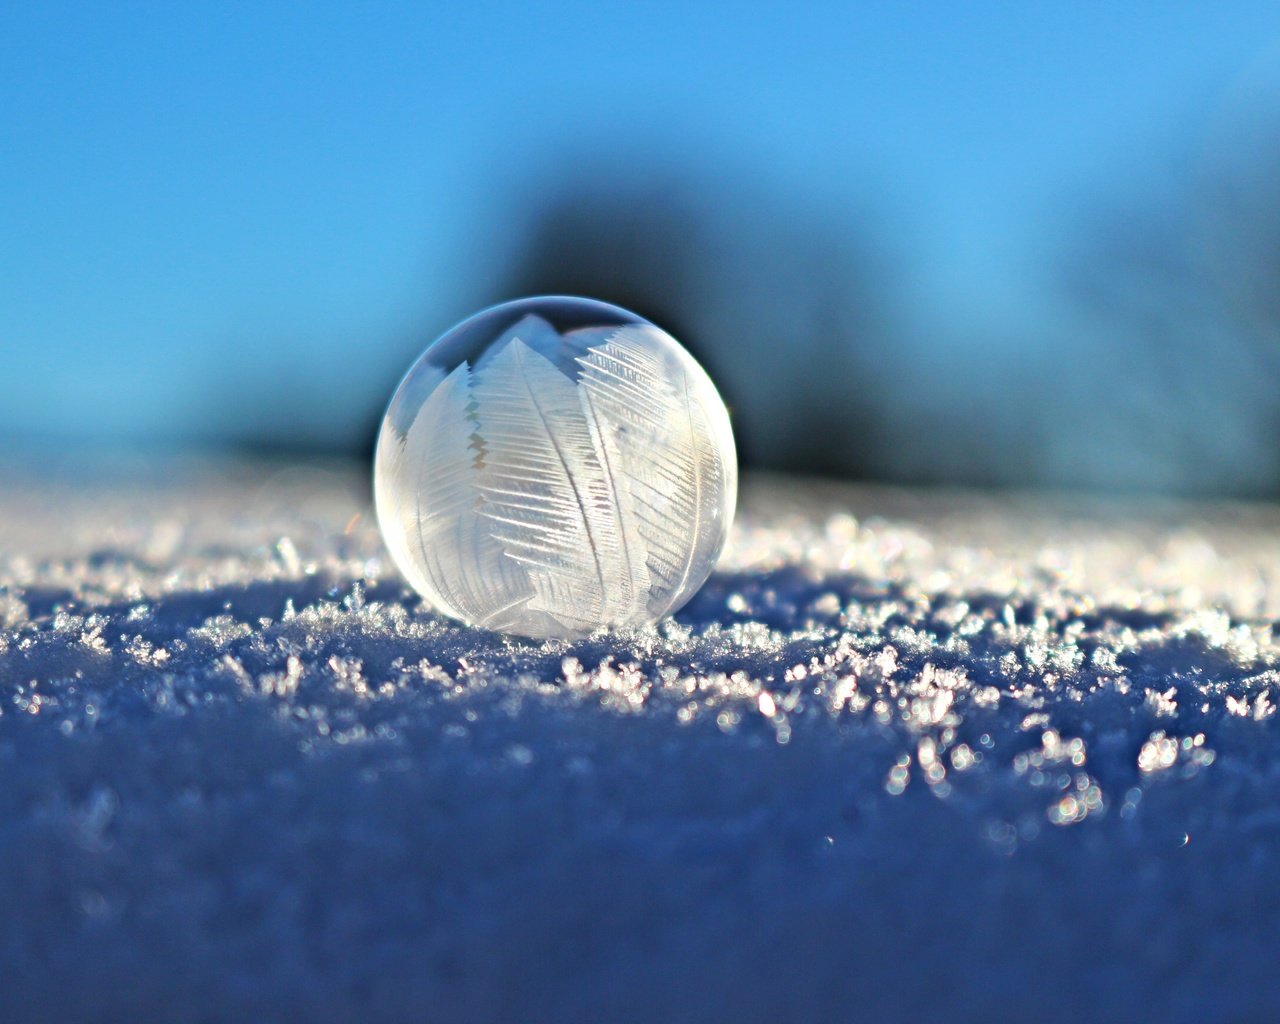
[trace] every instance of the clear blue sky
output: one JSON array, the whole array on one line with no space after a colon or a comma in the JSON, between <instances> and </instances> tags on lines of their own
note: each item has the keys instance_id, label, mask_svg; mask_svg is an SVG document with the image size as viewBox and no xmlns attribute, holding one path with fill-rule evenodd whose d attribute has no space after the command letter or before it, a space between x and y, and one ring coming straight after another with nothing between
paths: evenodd
<instances>
[{"instance_id":1,"label":"clear blue sky","mask_svg":"<svg viewBox=\"0 0 1280 1024\"><path fill-rule=\"evenodd\" d=\"M56 439L116 441L217 437L237 415L272 422L260 387L247 399L236 381L266 381L291 398L274 416L311 408L317 436L340 436L362 422L403 364L406 336L448 325L484 287L504 242L501 198L534 191L547 148L583 140L603 149L655 139L696 161L704 152L783 181L883 207L911 261L914 292L935 320L983 324L1035 320L1026 271L1066 198L1116 169L1198 141L1254 68L1274 65L1280 42L1280 3L1211 3L618 4L543 4L12 3L0 6L0 448Z\"/></svg>"}]
</instances>

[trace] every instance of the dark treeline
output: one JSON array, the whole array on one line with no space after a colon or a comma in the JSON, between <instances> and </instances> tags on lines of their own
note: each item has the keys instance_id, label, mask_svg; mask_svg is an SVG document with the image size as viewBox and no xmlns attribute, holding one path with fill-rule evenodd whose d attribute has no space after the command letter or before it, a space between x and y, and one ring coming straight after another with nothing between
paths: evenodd
<instances>
[{"instance_id":1,"label":"dark treeline","mask_svg":"<svg viewBox=\"0 0 1280 1024\"><path fill-rule=\"evenodd\" d=\"M876 384L886 360L873 357L889 328L887 290L876 281L884 261L863 249L863 238L819 211L721 183L719 188L657 173L647 177L633 170L628 174L594 172L568 177L531 218L529 236L519 248L502 291L507 295L558 293L594 296L632 309L668 329L706 366L730 406L741 456L747 465L866 477L882 473L883 440L875 435L884 390Z\"/></svg>"},{"instance_id":2,"label":"dark treeline","mask_svg":"<svg viewBox=\"0 0 1280 1024\"><path fill-rule=\"evenodd\" d=\"M809 194L800 202L784 191L632 164L624 171L588 165L552 176L560 184L542 197L496 297L552 292L592 295L627 306L667 327L705 363L729 402L746 465L908 483L1053 487L1261 497L1280 495L1280 176L1280 118L1244 135L1231 158L1208 168L1188 159L1170 181L1118 180L1092 189L1092 197L1042 254L1045 322L1033 338L959 347L964 324L950 337L921 337L898 282L905 257L888 245L885 226L849 216L838 202Z\"/></svg>"},{"instance_id":3,"label":"dark treeline","mask_svg":"<svg viewBox=\"0 0 1280 1024\"><path fill-rule=\"evenodd\" d=\"M1089 429L1079 431L1074 443L1079 461L1090 468L1101 486L1138 485L1182 493L1274 497L1280 493L1280 229L1280 118L1251 123L1202 160L1179 161L1179 171L1092 202L1081 214L1073 237L1056 270L1069 321L1079 342L1070 356L1074 388L1070 399Z\"/></svg>"},{"instance_id":4,"label":"dark treeline","mask_svg":"<svg viewBox=\"0 0 1280 1024\"><path fill-rule=\"evenodd\" d=\"M846 199L772 185L750 168L731 176L643 154L610 164L570 155L523 181L494 204L506 229L470 295L459 296L457 314L517 296L542 293L585 294L630 308L670 330L706 365L729 404L744 466L914 484L1055 487L1251 497L1280 497L1280 173L1280 117L1250 124L1208 157L1175 161L1172 174L1117 173L1064 215L1033 256L1041 268L1032 306L1044 313L1026 337L987 338L963 322L941 330L914 314L929 299L904 288L911 256L887 217L851 209ZM305 396L272 395L280 411L275 425L238 439L254 451L298 453L334 447L307 443ZM378 349L387 364L405 367L455 313L423 315L423 334ZM383 394L370 392L364 431L353 431L345 454L368 455L390 379Z\"/></svg>"}]
</instances>

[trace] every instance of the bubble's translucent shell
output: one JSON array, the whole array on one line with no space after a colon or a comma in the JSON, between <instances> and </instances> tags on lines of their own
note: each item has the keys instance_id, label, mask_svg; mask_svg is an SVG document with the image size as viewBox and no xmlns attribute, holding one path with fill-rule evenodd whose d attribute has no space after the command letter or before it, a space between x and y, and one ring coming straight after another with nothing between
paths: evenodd
<instances>
[{"instance_id":1,"label":"bubble's translucent shell","mask_svg":"<svg viewBox=\"0 0 1280 1024\"><path fill-rule=\"evenodd\" d=\"M477 626L535 637L580 637L600 628L645 625L682 606L711 574L733 518L737 485L736 453L725 406L701 366L667 333L623 309L586 299L545 297L520 300L485 310L451 330L426 350L399 385L380 427L375 466L375 491L380 529L395 562L410 583L440 612Z\"/></svg>"}]
</instances>

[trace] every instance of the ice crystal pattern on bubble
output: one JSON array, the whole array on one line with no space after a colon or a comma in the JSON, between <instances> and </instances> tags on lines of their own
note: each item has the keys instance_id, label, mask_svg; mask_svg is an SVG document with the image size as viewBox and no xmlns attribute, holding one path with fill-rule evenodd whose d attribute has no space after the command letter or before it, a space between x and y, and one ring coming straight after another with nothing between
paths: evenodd
<instances>
[{"instance_id":1,"label":"ice crystal pattern on bubble","mask_svg":"<svg viewBox=\"0 0 1280 1024\"><path fill-rule=\"evenodd\" d=\"M634 626L652 622L683 604L706 579L724 543L736 496L736 462L726 411L702 369L662 331L643 323L571 331L561 337L546 321L530 314L472 362L464 360L449 372L427 365L429 392L402 436L389 422L380 438L377 469L378 515L392 554L410 582L439 610L466 622L496 630L541 637L579 637L603 626Z\"/></svg>"}]
</instances>

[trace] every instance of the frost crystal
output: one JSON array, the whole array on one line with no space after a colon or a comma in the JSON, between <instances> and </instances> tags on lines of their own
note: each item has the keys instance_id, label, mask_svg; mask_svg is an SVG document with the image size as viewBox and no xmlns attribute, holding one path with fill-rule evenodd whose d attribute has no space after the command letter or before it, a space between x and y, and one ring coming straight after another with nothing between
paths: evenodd
<instances>
[{"instance_id":1,"label":"frost crystal","mask_svg":"<svg viewBox=\"0 0 1280 1024\"><path fill-rule=\"evenodd\" d=\"M615 307L578 299L530 299L495 307L463 323L430 347L405 378L390 405L380 433L375 471L378 518L385 540L401 572L438 610L474 625L535 637L581 637L601 627L644 626L683 605L711 573L726 538L736 502L736 455L724 405L701 367L665 332Z\"/></svg>"}]
</instances>

